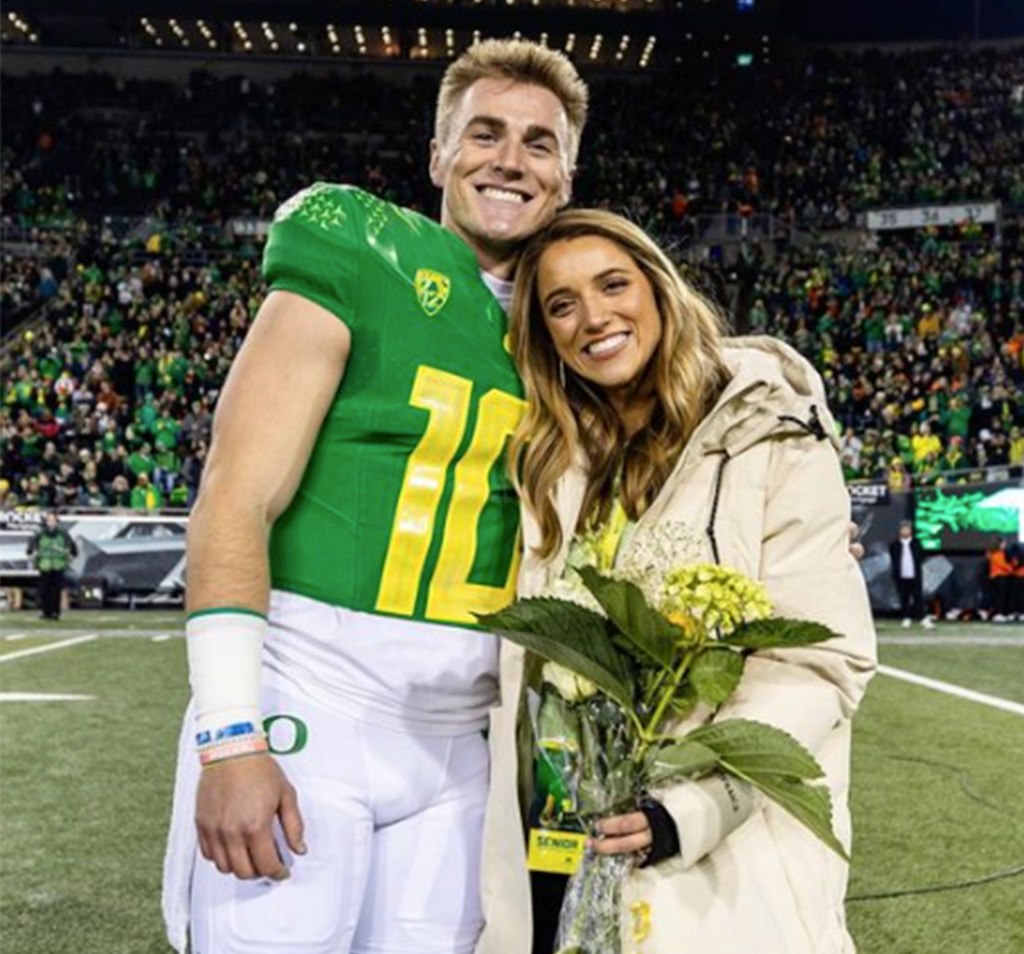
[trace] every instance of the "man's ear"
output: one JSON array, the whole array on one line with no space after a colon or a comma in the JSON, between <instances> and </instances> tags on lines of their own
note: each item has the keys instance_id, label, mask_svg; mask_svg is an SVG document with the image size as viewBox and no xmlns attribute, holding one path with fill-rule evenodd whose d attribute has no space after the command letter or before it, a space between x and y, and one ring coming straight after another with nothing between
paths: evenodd
<instances>
[{"instance_id":1,"label":"man's ear","mask_svg":"<svg viewBox=\"0 0 1024 954\"><path fill-rule=\"evenodd\" d=\"M440 146L436 138L431 138L430 145L429 174L432 184L438 188L444 188L444 179L442 166Z\"/></svg>"}]
</instances>

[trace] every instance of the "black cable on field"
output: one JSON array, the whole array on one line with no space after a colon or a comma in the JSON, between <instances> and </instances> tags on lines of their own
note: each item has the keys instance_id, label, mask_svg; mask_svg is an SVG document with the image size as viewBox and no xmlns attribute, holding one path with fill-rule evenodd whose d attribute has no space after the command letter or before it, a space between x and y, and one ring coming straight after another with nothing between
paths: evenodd
<instances>
[{"instance_id":1,"label":"black cable on field","mask_svg":"<svg viewBox=\"0 0 1024 954\"><path fill-rule=\"evenodd\" d=\"M957 882L862 895L850 896L845 900L852 902L883 900L937 893L979 886L1018 876L1024 874L1024 863L1016 866L978 878Z\"/></svg>"},{"instance_id":2,"label":"black cable on field","mask_svg":"<svg viewBox=\"0 0 1024 954\"><path fill-rule=\"evenodd\" d=\"M960 881L867 894L848 896L846 900L850 902L885 900L951 891L980 886L1019 876L1024 874L1024 863L983 876ZM1001 806L988 801L970 789L969 785L971 777L969 771L959 766L915 756L888 756L895 760L923 764L952 772L957 776L961 790L967 798L997 813L1014 821L1019 821L1018 816Z\"/></svg>"},{"instance_id":3,"label":"black cable on field","mask_svg":"<svg viewBox=\"0 0 1024 954\"><path fill-rule=\"evenodd\" d=\"M991 802L970 789L971 773L962 767L939 761L913 756L888 756L894 760L921 764L949 771L957 776L962 793L969 799L1011 820L1019 823L1023 819L1017 814L1008 810L1003 806Z\"/></svg>"}]
</instances>

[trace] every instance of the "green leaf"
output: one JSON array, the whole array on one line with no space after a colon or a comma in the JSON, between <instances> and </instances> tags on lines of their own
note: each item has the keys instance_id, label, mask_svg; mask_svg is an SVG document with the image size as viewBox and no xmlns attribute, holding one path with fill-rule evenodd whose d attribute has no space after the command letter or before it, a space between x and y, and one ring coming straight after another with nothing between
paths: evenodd
<instances>
[{"instance_id":1,"label":"green leaf","mask_svg":"<svg viewBox=\"0 0 1024 954\"><path fill-rule=\"evenodd\" d=\"M726 758L721 763L722 768L751 783L812 832L825 844L845 860L850 860L845 849L832 830L832 809L830 793L824 786L810 785L803 781L767 774L746 773L736 769Z\"/></svg>"},{"instance_id":2,"label":"green leaf","mask_svg":"<svg viewBox=\"0 0 1024 954\"><path fill-rule=\"evenodd\" d=\"M715 708L725 702L735 690L742 676L744 667L744 658L739 652L723 647L713 647L701 651L694 660L689 675L699 699L710 707Z\"/></svg>"},{"instance_id":3,"label":"green leaf","mask_svg":"<svg viewBox=\"0 0 1024 954\"><path fill-rule=\"evenodd\" d=\"M633 583L603 576L591 567L584 567L577 570L586 586L619 630L632 644L641 660L652 662L665 669L672 669L676 652L676 645L681 635L680 630L655 610L649 606L641 590Z\"/></svg>"},{"instance_id":4,"label":"green leaf","mask_svg":"<svg viewBox=\"0 0 1024 954\"><path fill-rule=\"evenodd\" d=\"M773 618L744 624L720 641L736 648L755 650L770 648L789 648L813 644L834 638L840 638L838 634L822 624L810 621L779 618Z\"/></svg>"},{"instance_id":5,"label":"green leaf","mask_svg":"<svg viewBox=\"0 0 1024 954\"><path fill-rule=\"evenodd\" d=\"M693 713L699 700L695 689L689 682L685 681L677 689L670 703L670 711L677 720L685 719ZM660 730L660 726L655 728L656 732Z\"/></svg>"},{"instance_id":6,"label":"green leaf","mask_svg":"<svg viewBox=\"0 0 1024 954\"><path fill-rule=\"evenodd\" d=\"M727 762L745 777L770 775L798 780L822 778L824 773L810 752L788 733L771 725L744 719L726 719L719 722L710 723L687 733L686 738L703 744L717 752L723 764Z\"/></svg>"},{"instance_id":7,"label":"green leaf","mask_svg":"<svg viewBox=\"0 0 1024 954\"><path fill-rule=\"evenodd\" d=\"M751 720L728 719L697 728L685 736L686 741L695 741L716 752L722 769L752 784L777 803L842 857L848 860L845 850L832 831L831 796L825 787L808 785L806 780L824 777L824 773L811 754L795 739L781 729Z\"/></svg>"},{"instance_id":8,"label":"green leaf","mask_svg":"<svg viewBox=\"0 0 1024 954\"><path fill-rule=\"evenodd\" d=\"M698 774L707 771L718 764L718 756L715 751L704 745L687 738L677 742L669 743L653 748L648 754L645 760L644 773L648 784L656 784Z\"/></svg>"},{"instance_id":9,"label":"green leaf","mask_svg":"<svg viewBox=\"0 0 1024 954\"><path fill-rule=\"evenodd\" d=\"M546 598L518 600L498 613L477 616L482 626L544 658L557 663L591 680L610 697L624 707L631 710L634 704L634 675L632 663L628 656L617 649L612 641L609 622L597 613L568 601Z\"/></svg>"}]
</instances>

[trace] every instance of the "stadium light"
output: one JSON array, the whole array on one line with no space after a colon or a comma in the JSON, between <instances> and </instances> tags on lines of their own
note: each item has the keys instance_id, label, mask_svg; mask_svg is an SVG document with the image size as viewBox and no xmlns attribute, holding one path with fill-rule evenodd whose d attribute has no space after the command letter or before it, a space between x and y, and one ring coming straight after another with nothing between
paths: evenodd
<instances>
[{"instance_id":1,"label":"stadium light","mask_svg":"<svg viewBox=\"0 0 1024 954\"><path fill-rule=\"evenodd\" d=\"M657 40L656 36L650 35L648 38L641 56L639 64L641 68L645 68L649 65ZM677 57L677 62L680 60Z\"/></svg>"}]
</instances>

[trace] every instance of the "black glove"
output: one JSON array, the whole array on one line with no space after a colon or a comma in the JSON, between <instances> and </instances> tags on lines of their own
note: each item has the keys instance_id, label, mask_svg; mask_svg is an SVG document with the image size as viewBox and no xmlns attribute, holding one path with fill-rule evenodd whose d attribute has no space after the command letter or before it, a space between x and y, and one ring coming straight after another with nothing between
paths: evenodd
<instances>
[{"instance_id":1,"label":"black glove","mask_svg":"<svg viewBox=\"0 0 1024 954\"><path fill-rule=\"evenodd\" d=\"M652 833L652 843L639 867L648 867L675 856L681 852L681 841L675 821L665 807L659 802L649 796L645 796L640 799L639 808L646 817Z\"/></svg>"}]
</instances>

